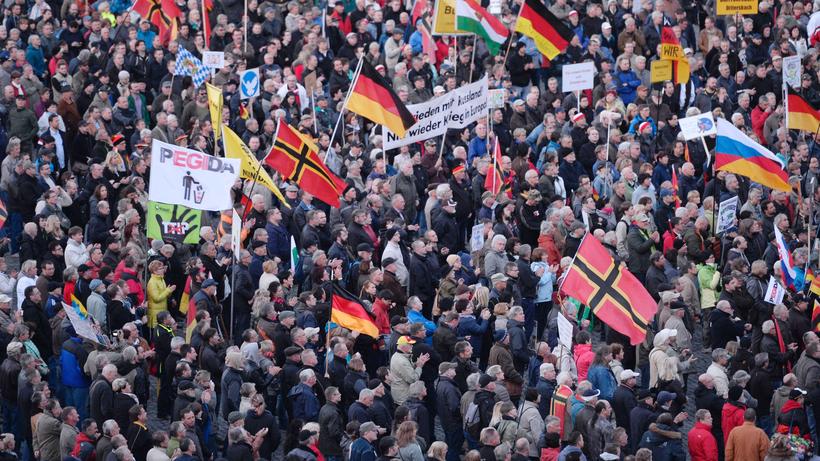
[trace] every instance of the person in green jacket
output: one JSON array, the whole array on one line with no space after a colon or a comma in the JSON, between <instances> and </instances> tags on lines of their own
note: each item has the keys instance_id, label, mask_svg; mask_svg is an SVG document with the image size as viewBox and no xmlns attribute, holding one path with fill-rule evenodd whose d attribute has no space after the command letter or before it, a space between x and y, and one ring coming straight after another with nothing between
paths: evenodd
<instances>
[{"instance_id":1,"label":"person in green jacket","mask_svg":"<svg viewBox=\"0 0 820 461\"><path fill-rule=\"evenodd\" d=\"M718 300L720 289L721 274L717 269L714 255L710 254L707 258L705 264L698 264L698 280L700 288L701 312L703 322L704 344L709 344L710 338L709 329L709 317Z\"/></svg>"}]
</instances>

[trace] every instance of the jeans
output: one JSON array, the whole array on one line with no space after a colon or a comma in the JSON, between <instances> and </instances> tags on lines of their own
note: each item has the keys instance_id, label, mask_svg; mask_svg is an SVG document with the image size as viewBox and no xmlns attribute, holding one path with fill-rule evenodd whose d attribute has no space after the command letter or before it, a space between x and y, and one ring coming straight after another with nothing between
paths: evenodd
<instances>
[{"instance_id":1,"label":"jeans","mask_svg":"<svg viewBox=\"0 0 820 461\"><path fill-rule=\"evenodd\" d=\"M65 386L66 402L68 406L74 406L77 410L81 421L87 418L89 413L88 406L89 387L77 387Z\"/></svg>"},{"instance_id":2,"label":"jeans","mask_svg":"<svg viewBox=\"0 0 820 461\"><path fill-rule=\"evenodd\" d=\"M543 336L545 330L547 326L547 320L548 314L552 308L552 301L547 301L545 302L540 302L535 304L535 319L537 323L536 330L536 339L540 341Z\"/></svg>"},{"instance_id":3,"label":"jeans","mask_svg":"<svg viewBox=\"0 0 820 461\"><path fill-rule=\"evenodd\" d=\"M2 398L1 405L2 403L3 423L3 431L9 433L13 433L16 440L20 440L21 436L20 425L20 413L19 408L16 402L12 402Z\"/></svg>"},{"instance_id":4,"label":"jeans","mask_svg":"<svg viewBox=\"0 0 820 461\"><path fill-rule=\"evenodd\" d=\"M767 436L771 437L773 430L773 423L774 421L771 415L765 415L767 416L758 417L756 425L760 428L767 434Z\"/></svg>"},{"instance_id":5,"label":"jeans","mask_svg":"<svg viewBox=\"0 0 820 461\"><path fill-rule=\"evenodd\" d=\"M521 306L523 309L525 317L525 336L528 343L530 339L534 328L535 320L535 306L534 299L530 298L521 298Z\"/></svg>"},{"instance_id":6,"label":"jeans","mask_svg":"<svg viewBox=\"0 0 820 461\"><path fill-rule=\"evenodd\" d=\"M445 431L445 438L448 448L446 457L446 461L459 461L462 450L462 446L464 442L464 434L462 430L458 429L455 430Z\"/></svg>"}]
</instances>

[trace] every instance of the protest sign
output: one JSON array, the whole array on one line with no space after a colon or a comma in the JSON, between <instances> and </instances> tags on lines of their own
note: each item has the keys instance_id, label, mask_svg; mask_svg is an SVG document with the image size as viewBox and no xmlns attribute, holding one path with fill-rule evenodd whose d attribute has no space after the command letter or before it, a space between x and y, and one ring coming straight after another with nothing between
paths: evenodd
<instances>
[{"instance_id":1,"label":"protest sign","mask_svg":"<svg viewBox=\"0 0 820 461\"><path fill-rule=\"evenodd\" d=\"M230 191L240 171L240 160L216 157L194 150L154 140L152 144L151 159L151 172L149 192L149 200L164 203L182 205L199 210L221 211L232 208L233 204Z\"/></svg>"},{"instance_id":2,"label":"protest sign","mask_svg":"<svg viewBox=\"0 0 820 461\"><path fill-rule=\"evenodd\" d=\"M737 14L746 15L754 15L758 13L758 0L717 0L716 5L717 15L733 15Z\"/></svg>"},{"instance_id":3,"label":"protest sign","mask_svg":"<svg viewBox=\"0 0 820 461\"><path fill-rule=\"evenodd\" d=\"M480 80L462 87L426 102L407 106L408 109L418 122L401 138L386 127L383 127L384 150L396 148L443 135L448 128L463 128L482 117L487 116L488 106L488 97L487 76Z\"/></svg>"},{"instance_id":4,"label":"protest sign","mask_svg":"<svg viewBox=\"0 0 820 461\"><path fill-rule=\"evenodd\" d=\"M171 241L178 243L195 244L199 243L199 233L201 222L201 210L196 210L180 205L175 205L149 201L146 220L147 234L148 238L166 242Z\"/></svg>"},{"instance_id":5,"label":"protest sign","mask_svg":"<svg viewBox=\"0 0 820 461\"><path fill-rule=\"evenodd\" d=\"M566 65L562 66L562 92L574 92L594 88L595 64L591 61L576 64Z\"/></svg>"},{"instance_id":6,"label":"protest sign","mask_svg":"<svg viewBox=\"0 0 820 461\"><path fill-rule=\"evenodd\" d=\"M706 112L697 115L680 119L679 122L680 128L685 140L689 141L703 136L716 135L717 133L717 127L711 112Z\"/></svg>"},{"instance_id":7,"label":"protest sign","mask_svg":"<svg viewBox=\"0 0 820 461\"><path fill-rule=\"evenodd\" d=\"M436 0L435 8L433 14L432 35L436 36L441 35L448 35L452 36L457 35L472 35L459 31L456 27L455 21L456 15L455 4L455 0Z\"/></svg>"},{"instance_id":8,"label":"protest sign","mask_svg":"<svg viewBox=\"0 0 820 461\"><path fill-rule=\"evenodd\" d=\"M734 221L736 217L738 202L738 197L736 196L720 202L716 227L716 233L719 234L729 229L734 227Z\"/></svg>"},{"instance_id":9,"label":"protest sign","mask_svg":"<svg viewBox=\"0 0 820 461\"><path fill-rule=\"evenodd\" d=\"M770 276L764 299L764 303L765 302L776 305L782 303L786 290L773 276Z\"/></svg>"},{"instance_id":10,"label":"protest sign","mask_svg":"<svg viewBox=\"0 0 820 461\"><path fill-rule=\"evenodd\" d=\"M224 52L220 51L203 51L203 56L202 63L206 66L212 69L217 70L223 68L225 64Z\"/></svg>"}]
</instances>

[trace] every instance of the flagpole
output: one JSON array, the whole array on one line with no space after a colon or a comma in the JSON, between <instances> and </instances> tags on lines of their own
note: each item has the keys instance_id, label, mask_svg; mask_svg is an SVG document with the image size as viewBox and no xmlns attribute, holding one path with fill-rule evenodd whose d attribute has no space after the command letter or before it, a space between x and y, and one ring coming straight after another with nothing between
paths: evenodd
<instances>
[{"instance_id":1,"label":"flagpole","mask_svg":"<svg viewBox=\"0 0 820 461\"><path fill-rule=\"evenodd\" d=\"M474 39L471 59L470 64L469 82L467 83L472 83L473 73L475 66L475 57L477 45L477 35L473 34Z\"/></svg>"},{"instance_id":2,"label":"flagpole","mask_svg":"<svg viewBox=\"0 0 820 461\"><path fill-rule=\"evenodd\" d=\"M362 66L364 61L364 55L359 60L359 61L354 77L349 90L346 95L336 123L330 139L331 143L330 146L332 148L339 125L343 118L349 98L355 87L358 79L360 75ZM324 162L327 162L327 158L331 149L328 149L325 154ZM342 146L344 143L344 136L342 140Z\"/></svg>"},{"instance_id":3,"label":"flagpole","mask_svg":"<svg viewBox=\"0 0 820 461\"><path fill-rule=\"evenodd\" d=\"M510 51L517 25L517 23L520 17L521 11L523 8L523 3L521 9L520 7L512 28L510 31L509 41L505 52L504 57L503 65L505 68L509 52Z\"/></svg>"},{"instance_id":4,"label":"flagpole","mask_svg":"<svg viewBox=\"0 0 820 461\"><path fill-rule=\"evenodd\" d=\"M578 250L573 257L571 262L567 270L563 275L562 279L559 284L558 289L559 294L562 289L563 284L566 279L566 275L573 266L580 250L585 240L590 233L590 232L586 231L580 242L578 246Z\"/></svg>"},{"instance_id":5,"label":"flagpole","mask_svg":"<svg viewBox=\"0 0 820 461\"><path fill-rule=\"evenodd\" d=\"M244 48L243 52L247 55L248 33L248 0L244 0Z\"/></svg>"}]
</instances>

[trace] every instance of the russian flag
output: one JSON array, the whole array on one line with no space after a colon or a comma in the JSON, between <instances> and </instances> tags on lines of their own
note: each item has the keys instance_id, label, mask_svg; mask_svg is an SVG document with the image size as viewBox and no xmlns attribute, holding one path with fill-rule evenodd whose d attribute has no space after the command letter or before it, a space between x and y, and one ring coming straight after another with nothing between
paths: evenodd
<instances>
[{"instance_id":1,"label":"russian flag","mask_svg":"<svg viewBox=\"0 0 820 461\"><path fill-rule=\"evenodd\" d=\"M782 161L771 152L742 132L724 119L717 119L717 140L715 150L715 166L717 170L721 170L745 176L755 182L772 189L787 191L791 191L791 187L788 182L788 174Z\"/></svg>"},{"instance_id":2,"label":"russian flag","mask_svg":"<svg viewBox=\"0 0 820 461\"><path fill-rule=\"evenodd\" d=\"M794 289L794 285L797 275L791 253L783 236L779 229L775 226L774 228L775 240L781 264L781 272L782 280L785 286L791 289Z\"/></svg>"}]
</instances>

